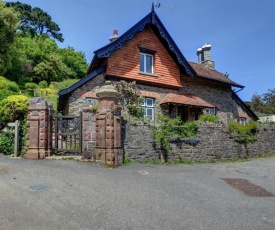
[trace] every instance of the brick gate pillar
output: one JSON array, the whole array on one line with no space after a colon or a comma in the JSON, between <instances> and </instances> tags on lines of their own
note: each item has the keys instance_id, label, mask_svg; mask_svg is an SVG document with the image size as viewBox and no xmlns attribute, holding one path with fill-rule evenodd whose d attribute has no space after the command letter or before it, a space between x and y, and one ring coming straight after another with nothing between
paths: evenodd
<instances>
[{"instance_id":1,"label":"brick gate pillar","mask_svg":"<svg viewBox=\"0 0 275 230\"><path fill-rule=\"evenodd\" d=\"M98 109L96 115L96 147L93 158L97 161L109 166L116 167L122 165L123 158L123 154L121 150L121 109L117 106L118 102L119 95L120 95L112 85L110 81L106 81L105 84L96 94L99 99Z\"/></svg>"},{"instance_id":2,"label":"brick gate pillar","mask_svg":"<svg viewBox=\"0 0 275 230\"><path fill-rule=\"evenodd\" d=\"M28 150L24 156L24 158L31 159L43 159L47 156L50 156L52 153L52 124L53 112L52 105L48 105L46 101L40 98L34 98L31 102L28 110L27 123L28 127L26 136L27 140L26 142L26 146Z\"/></svg>"}]
</instances>

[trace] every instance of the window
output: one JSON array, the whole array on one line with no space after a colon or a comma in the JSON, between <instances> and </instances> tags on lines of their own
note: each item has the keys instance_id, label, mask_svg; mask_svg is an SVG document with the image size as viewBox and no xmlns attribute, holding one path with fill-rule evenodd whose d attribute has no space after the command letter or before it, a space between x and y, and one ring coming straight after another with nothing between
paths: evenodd
<instances>
[{"instance_id":1,"label":"window","mask_svg":"<svg viewBox=\"0 0 275 230\"><path fill-rule=\"evenodd\" d=\"M85 98L85 101L89 103L90 106L91 104L91 106L98 103L98 99L96 98L87 98L89 97Z\"/></svg>"},{"instance_id":2,"label":"window","mask_svg":"<svg viewBox=\"0 0 275 230\"><path fill-rule=\"evenodd\" d=\"M144 73L151 73L152 75L153 71L153 55L144 53L140 53L140 71Z\"/></svg>"},{"instance_id":3,"label":"window","mask_svg":"<svg viewBox=\"0 0 275 230\"><path fill-rule=\"evenodd\" d=\"M239 118L238 117L237 122L243 125L247 124L246 123L246 118Z\"/></svg>"},{"instance_id":4,"label":"window","mask_svg":"<svg viewBox=\"0 0 275 230\"><path fill-rule=\"evenodd\" d=\"M215 117L216 113L216 108L207 108L209 109L205 109L205 114L212 115L214 115Z\"/></svg>"},{"instance_id":5,"label":"window","mask_svg":"<svg viewBox=\"0 0 275 230\"><path fill-rule=\"evenodd\" d=\"M152 98L144 98L144 102L143 102L142 106L144 113L144 118L148 119L146 120L154 121L154 99Z\"/></svg>"}]
</instances>

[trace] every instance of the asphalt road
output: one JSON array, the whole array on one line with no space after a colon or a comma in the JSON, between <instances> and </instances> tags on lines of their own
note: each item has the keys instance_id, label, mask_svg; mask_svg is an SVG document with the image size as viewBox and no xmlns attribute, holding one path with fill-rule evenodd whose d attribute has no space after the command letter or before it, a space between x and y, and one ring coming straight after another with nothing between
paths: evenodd
<instances>
[{"instance_id":1,"label":"asphalt road","mask_svg":"<svg viewBox=\"0 0 275 230\"><path fill-rule=\"evenodd\" d=\"M205 164L189 166L185 165L166 166L162 165L135 164L114 169L110 169L91 163L57 160L45 160L35 161L9 158L4 156L0 156L0 230L11 229L15 230L72 229L116 229L127 230L178 229L187 230L191 229L228 230L236 229L245 230L275 230L275 197L251 197L232 187L220 178L232 178L245 179L275 194L275 158L259 159L247 162Z\"/></svg>"}]
</instances>

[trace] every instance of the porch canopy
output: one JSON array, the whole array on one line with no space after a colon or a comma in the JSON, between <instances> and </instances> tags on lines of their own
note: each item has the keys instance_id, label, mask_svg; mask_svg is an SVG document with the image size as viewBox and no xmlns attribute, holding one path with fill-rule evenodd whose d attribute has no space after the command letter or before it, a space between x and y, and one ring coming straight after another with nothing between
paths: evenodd
<instances>
[{"instance_id":1,"label":"porch canopy","mask_svg":"<svg viewBox=\"0 0 275 230\"><path fill-rule=\"evenodd\" d=\"M183 105L194 106L204 108L215 108L215 106L205 101L199 97L194 95L185 93L186 94L176 94L170 93L160 102L161 106L163 104L179 104Z\"/></svg>"}]
</instances>

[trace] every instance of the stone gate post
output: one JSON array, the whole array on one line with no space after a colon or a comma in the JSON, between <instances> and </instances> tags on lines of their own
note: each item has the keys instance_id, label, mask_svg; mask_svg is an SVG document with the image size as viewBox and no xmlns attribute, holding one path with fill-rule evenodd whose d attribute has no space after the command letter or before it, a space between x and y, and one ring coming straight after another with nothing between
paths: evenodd
<instances>
[{"instance_id":1,"label":"stone gate post","mask_svg":"<svg viewBox=\"0 0 275 230\"><path fill-rule=\"evenodd\" d=\"M24 158L31 159L43 159L47 156L50 156L52 153L52 126L53 112L52 105L48 105L46 101L40 98L34 98L31 102L28 111L27 122L28 128L26 136L27 140L26 142L26 146L28 150L24 156Z\"/></svg>"},{"instance_id":2,"label":"stone gate post","mask_svg":"<svg viewBox=\"0 0 275 230\"><path fill-rule=\"evenodd\" d=\"M121 150L121 109L117 106L118 102L119 95L120 95L112 85L110 81L106 81L105 84L96 94L99 99L98 109L96 115L96 147L93 158L97 161L109 166L116 167L122 165L123 158L123 154Z\"/></svg>"}]
</instances>

